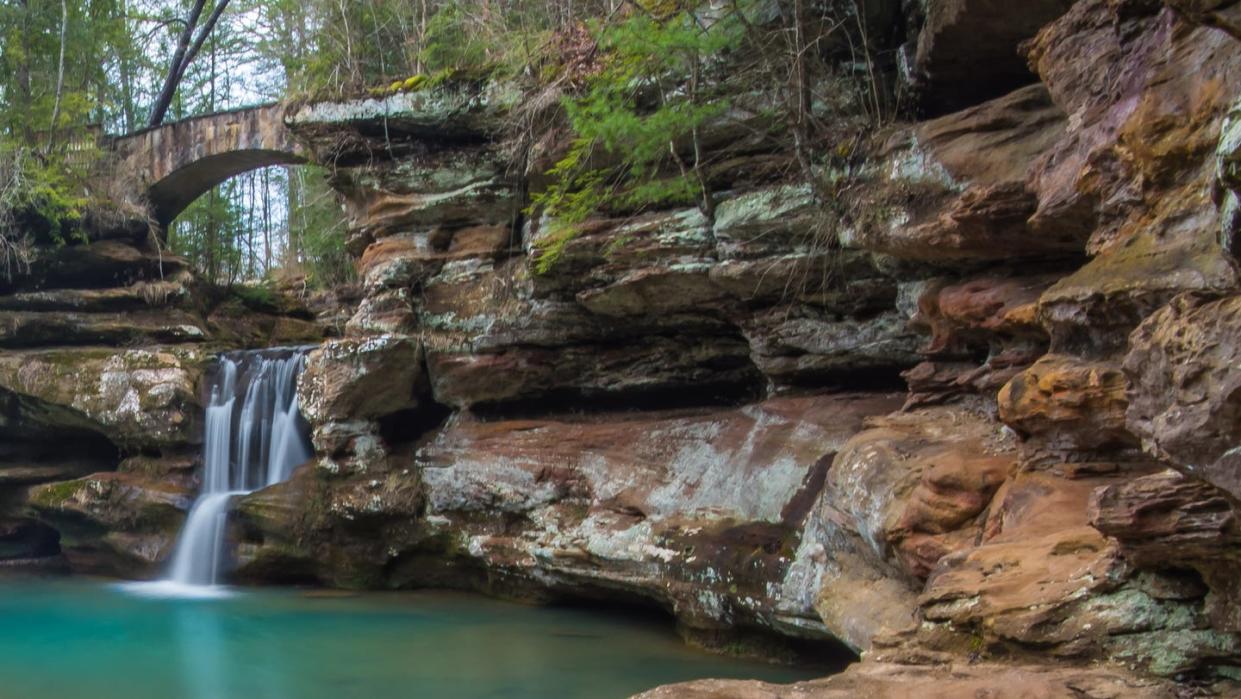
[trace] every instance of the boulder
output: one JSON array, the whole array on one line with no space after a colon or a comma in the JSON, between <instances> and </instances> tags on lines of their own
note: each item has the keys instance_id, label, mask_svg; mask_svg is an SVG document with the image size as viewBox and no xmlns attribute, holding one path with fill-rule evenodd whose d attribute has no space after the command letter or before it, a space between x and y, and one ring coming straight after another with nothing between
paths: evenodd
<instances>
[{"instance_id":1,"label":"boulder","mask_svg":"<svg viewBox=\"0 0 1241 699\"><path fill-rule=\"evenodd\" d=\"M308 355L304 369L298 380L299 407L302 414L313 427L335 422L371 420L419 407L426 384L421 347L417 341L409 338L388 335L364 339L347 338L329 341Z\"/></svg>"},{"instance_id":2,"label":"boulder","mask_svg":"<svg viewBox=\"0 0 1241 699\"><path fill-rule=\"evenodd\" d=\"M1219 297L1193 293L1180 296L1145 321L1130 337L1130 350L1124 361L1124 371L1131 385L1126 421L1127 428L1140 438L1144 447L1188 475L1206 481L1237 498L1241 498L1241 466L1235 448L1241 435L1237 417L1241 399L1236 368L1241 358L1241 296Z\"/></svg>"},{"instance_id":3,"label":"boulder","mask_svg":"<svg viewBox=\"0 0 1241 699\"><path fill-rule=\"evenodd\" d=\"M1052 354L1045 356L1028 369L1020 373L1001 389L997 399L1000 419L1019 434L1031 449L1064 455L1074 453L1096 454L1136 445L1136 440L1126 428L1127 382L1119 367L1109 362L1094 362L1070 356Z\"/></svg>"}]
</instances>

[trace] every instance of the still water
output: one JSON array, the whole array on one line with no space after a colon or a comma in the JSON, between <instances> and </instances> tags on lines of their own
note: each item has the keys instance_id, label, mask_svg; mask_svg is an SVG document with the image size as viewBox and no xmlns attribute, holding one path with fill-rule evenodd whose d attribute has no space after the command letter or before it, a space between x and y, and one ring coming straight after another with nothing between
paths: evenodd
<instances>
[{"instance_id":1,"label":"still water","mask_svg":"<svg viewBox=\"0 0 1241 699\"><path fill-rule=\"evenodd\" d=\"M604 614L573 608L534 608L452 593L400 593L326 597L291 591L239 591L224 597L196 599L145 597L108 582L42 581L0 582L0 699L391 699L619 699L660 684L706 677L756 678L779 683L806 679L814 673L699 653L685 646L667 625L627 614Z\"/></svg>"}]
</instances>

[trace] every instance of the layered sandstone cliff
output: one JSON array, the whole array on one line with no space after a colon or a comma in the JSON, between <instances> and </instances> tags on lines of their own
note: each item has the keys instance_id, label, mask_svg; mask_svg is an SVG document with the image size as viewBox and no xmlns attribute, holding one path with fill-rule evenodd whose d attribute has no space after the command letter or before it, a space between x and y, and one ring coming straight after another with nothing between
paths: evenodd
<instances>
[{"instance_id":1,"label":"layered sandstone cliff","mask_svg":"<svg viewBox=\"0 0 1241 699\"><path fill-rule=\"evenodd\" d=\"M1161 677L1228 677L1241 649L1229 569L1235 545L1228 399L1232 207L1230 115L1241 88L1235 76L1241 45L1225 30L1227 10L1088 0L1043 4L1006 16L985 2L928 2L912 55L933 118L874 133L836 225L841 248L822 245L823 214L809 191L763 165L781 153L762 138L737 138L756 115L735 109L706 137L728 153L712 218L689 208L590 222L547 274L534 265L547 225L523 210L521 183L501 136L507 98L500 90L304 108L290 122L336 169L367 294L342 337L314 354L301 386L321 457L300 480L243 504L253 554L244 574L262 580L280 569L335 584L388 586L448 584L536 598L585 597L650 600L674 612L687 635L716 643L757 633L837 640L880 661L909 664L971 660L1112 664ZM961 75L961 62L983 65L1002 51L1020 52L1032 73L997 65L987 84ZM949 39L998 24L1012 34L970 46Z\"/></svg>"}]
</instances>

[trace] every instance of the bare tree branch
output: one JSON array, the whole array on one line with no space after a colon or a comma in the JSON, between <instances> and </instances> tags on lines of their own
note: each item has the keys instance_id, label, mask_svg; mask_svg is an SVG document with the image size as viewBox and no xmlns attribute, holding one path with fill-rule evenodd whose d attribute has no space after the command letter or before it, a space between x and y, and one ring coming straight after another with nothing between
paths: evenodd
<instances>
[{"instance_id":1,"label":"bare tree branch","mask_svg":"<svg viewBox=\"0 0 1241 699\"><path fill-rule=\"evenodd\" d=\"M224 11L229 4L229 0L217 0L205 24L199 29L199 22L207 0L195 0L193 7L184 22L184 28L180 36L160 93L153 106L148 122L148 126L156 126L162 123L188 67L196 57Z\"/></svg>"}]
</instances>

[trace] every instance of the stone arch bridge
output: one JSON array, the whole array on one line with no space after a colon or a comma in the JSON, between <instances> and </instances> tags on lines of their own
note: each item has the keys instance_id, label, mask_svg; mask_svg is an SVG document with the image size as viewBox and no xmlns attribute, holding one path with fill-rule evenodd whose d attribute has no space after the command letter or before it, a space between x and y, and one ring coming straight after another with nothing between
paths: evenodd
<instances>
[{"instance_id":1,"label":"stone arch bridge","mask_svg":"<svg viewBox=\"0 0 1241 699\"><path fill-rule=\"evenodd\" d=\"M265 166L303 163L311 159L308 150L297 141L284 122L285 104L273 103L231 111L203 115L147 129L111 139L111 148L119 156L122 168L139 177L156 219L162 226L166 226L197 198L215 186L236 175Z\"/></svg>"}]
</instances>

